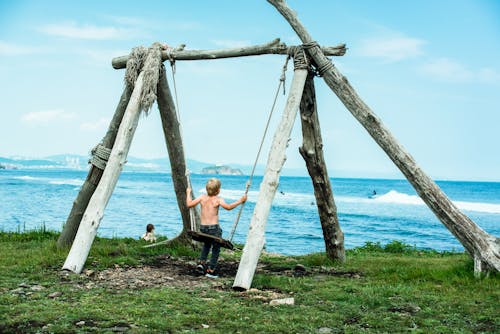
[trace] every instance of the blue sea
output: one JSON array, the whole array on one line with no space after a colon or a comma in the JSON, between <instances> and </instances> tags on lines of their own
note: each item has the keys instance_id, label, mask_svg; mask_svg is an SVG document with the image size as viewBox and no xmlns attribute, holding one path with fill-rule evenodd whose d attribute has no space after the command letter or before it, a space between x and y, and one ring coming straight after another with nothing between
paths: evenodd
<instances>
[{"instance_id":1,"label":"blue sea","mask_svg":"<svg viewBox=\"0 0 500 334\"><path fill-rule=\"evenodd\" d=\"M424 249L459 251L463 250L462 246L440 222L421 200L407 180L358 179L331 179L341 228L345 235L345 248L361 246L368 242L379 242L383 245L395 240ZM60 232L74 201L87 175L87 171L30 169L26 170L0 170L0 231L24 231L44 227ZM155 173L123 172L106 209L97 234L104 237L126 237L139 238L145 230L146 224L151 223L155 225L156 234L172 238L180 232L182 225L170 173ZM296 255L324 251L324 243L311 181L308 177L290 177L282 176L267 223L266 236L266 251L291 255ZM500 236L500 183L490 182L437 181L438 184L453 202L485 231L496 236ZM245 241L262 177L255 177L233 241L241 244ZM236 200L243 194L247 176L220 176L222 183L221 196L228 202ZM220 210L220 223L227 238L237 214L237 208L231 211ZM208 175L191 175L194 194L202 194Z\"/></svg>"}]
</instances>

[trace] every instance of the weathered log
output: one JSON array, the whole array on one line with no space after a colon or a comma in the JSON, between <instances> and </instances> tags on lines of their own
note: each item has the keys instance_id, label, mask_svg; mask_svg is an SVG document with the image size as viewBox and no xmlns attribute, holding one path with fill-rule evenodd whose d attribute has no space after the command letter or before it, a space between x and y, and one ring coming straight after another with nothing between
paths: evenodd
<instances>
[{"instance_id":1,"label":"weathered log","mask_svg":"<svg viewBox=\"0 0 500 334\"><path fill-rule=\"evenodd\" d=\"M162 66L158 85L157 100L159 110L166 144L169 156L171 168L171 173L179 209L182 217L183 229L177 238L171 240L188 241L190 239L187 233L191 228L189 210L186 205L186 190L188 187L186 176L186 164L182 138L179 121L177 117L175 106L168 83L164 66ZM195 219L199 220L199 216L196 212Z\"/></svg>"},{"instance_id":2,"label":"weathered log","mask_svg":"<svg viewBox=\"0 0 500 334\"><path fill-rule=\"evenodd\" d=\"M317 108L314 84L314 74L309 72L300 104L300 110L303 139L303 143L299 150L306 163L307 169L312 181L321 224L327 257L333 260L344 262L345 258L344 235L340 227L337 215L337 209L335 203L332 189L322 149L323 145L322 141L320 124L317 112Z\"/></svg>"},{"instance_id":3,"label":"weathered log","mask_svg":"<svg viewBox=\"0 0 500 334\"><path fill-rule=\"evenodd\" d=\"M483 230L453 204L436 184L417 164L413 158L395 138L378 117L362 100L348 81L323 53L317 45L294 13L283 0L266 0L277 9L290 24L304 44L308 47L307 51L322 73L324 80L351 113L365 128L372 137L401 171L412 185L423 200L438 218L461 243L473 258L475 263L475 274L493 268L500 272L500 239L487 233Z\"/></svg>"},{"instance_id":4,"label":"weathered log","mask_svg":"<svg viewBox=\"0 0 500 334\"><path fill-rule=\"evenodd\" d=\"M83 268L104 213L104 210L110 198L126 160L133 136L138 124L140 113L140 98L143 85L143 73L142 71L136 81L135 86L118 131L117 136L106 167L101 180L98 185L92 197L84 214L74 241L64 264L63 269L72 271L79 274Z\"/></svg>"},{"instance_id":5,"label":"weathered log","mask_svg":"<svg viewBox=\"0 0 500 334\"><path fill-rule=\"evenodd\" d=\"M210 50L174 50L169 55L167 51L162 51L162 60L205 60L226 58L261 55L268 54L288 54L294 47L281 43L279 39L276 39L268 43L261 45L245 47ZM343 56L346 51L345 43L334 46L322 47L324 53L329 56ZM129 55L113 58L112 63L113 68L117 69L121 69L126 67L127 60Z\"/></svg>"},{"instance_id":6,"label":"weathered log","mask_svg":"<svg viewBox=\"0 0 500 334\"><path fill-rule=\"evenodd\" d=\"M260 188L258 197L251 220L249 230L233 286L234 290L246 290L250 288L259 258L264 245L265 237L265 228L273 199L277 189L279 181L279 175L286 158L286 150L295 119L298 111L302 94L307 76L307 69L296 69L293 78L284 112L272 143L264 176Z\"/></svg>"},{"instance_id":7,"label":"weathered log","mask_svg":"<svg viewBox=\"0 0 500 334\"><path fill-rule=\"evenodd\" d=\"M95 190L102 177L103 170L93 165L92 165L88 173L87 177L78 194L74 202L70 213L57 242L57 247L66 247L71 245L77 233L82 217ZM115 141L119 126L121 122L129 101L132 90L129 86L125 87L114 115L111 121L106 134L100 143L106 148L111 149Z\"/></svg>"}]
</instances>

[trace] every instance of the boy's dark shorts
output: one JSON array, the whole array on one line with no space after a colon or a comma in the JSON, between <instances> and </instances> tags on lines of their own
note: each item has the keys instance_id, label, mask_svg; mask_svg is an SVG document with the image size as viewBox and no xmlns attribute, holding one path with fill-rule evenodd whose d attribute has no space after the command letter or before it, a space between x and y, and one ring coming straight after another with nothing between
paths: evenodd
<instances>
[{"instance_id":1,"label":"boy's dark shorts","mask_svg":"<svg viewBox=\"0 0 500 334\"><path fill-rule=\"evenodd\" d=\"M217 237L221 238L222 236L222 230L219 224L215 224L217 225L202 225L200 226L200 230L203 234L204 233Z\"/></svg>"}]
</instances>

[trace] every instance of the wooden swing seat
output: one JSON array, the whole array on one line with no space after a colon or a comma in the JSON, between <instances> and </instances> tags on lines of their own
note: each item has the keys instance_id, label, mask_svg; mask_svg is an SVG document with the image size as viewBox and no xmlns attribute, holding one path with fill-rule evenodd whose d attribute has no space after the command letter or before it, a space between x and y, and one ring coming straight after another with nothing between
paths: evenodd
<instances>
[{"instance_id":1,"label":"wooden swing seat","mask_svg":"<svg viewBox=\"0 0 500 334\"><path fill-rule=\"evenodd\" d=\"M190 230L187 233L192 239L201 242L210 241L215 242L221 245L221 247L232 250L234 249L234 245L228 240L218 237L204 233Z\"/></svg>"}]
</instances>

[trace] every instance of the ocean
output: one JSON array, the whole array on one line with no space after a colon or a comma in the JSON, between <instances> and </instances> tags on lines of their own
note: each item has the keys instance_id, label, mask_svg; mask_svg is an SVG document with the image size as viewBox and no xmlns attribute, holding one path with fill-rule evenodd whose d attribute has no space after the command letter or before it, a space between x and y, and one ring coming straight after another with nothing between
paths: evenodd
<instances>
[{"instance_id":1,"label":"ocean","mask_svg":"<svg viewBox=\"0 0 500 334\"><path fill-rule=\"evenodd\" d=\"M404 180L360 179L335 179L331 180L341 228L345 235L346 249L361 246L368 242L379 242L383 245L395 240L423 249L432 249L440 251L462 251L463 247L425 205L408 182ZM60 232L74 201L87 175L87 171L26 169L22 170L0 170L0 231L24 231L44 227ZM97 234L103 237L124 237L139 238L145 230L146 223L154 223L156 235L173 238L181 231L182 225L170 173L123 172L106 209ZM267 223L266 232L266 251L290 255L297 255L324 251L324 243L311 181L308 177L292 177L282 176ZM500 236L500 182L437 181L438 185L460 209L485 231L496 236ZM257 198L261 177L256 176L253 180L249 195L236 231L233 242L244 244ZM247 176L220 176L222 184L221 196L228 202L236 200L243 194ZM220 223L224 232L223 236L228 237L239 208L230 211L220 210ZM203 192L205 183L210 176L193 174L191 179L195 196Z\"/></svg>"}]
</instances>

